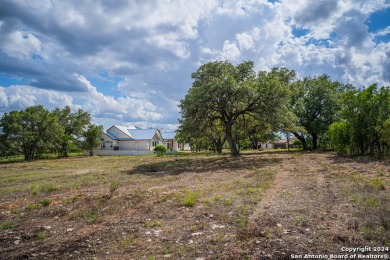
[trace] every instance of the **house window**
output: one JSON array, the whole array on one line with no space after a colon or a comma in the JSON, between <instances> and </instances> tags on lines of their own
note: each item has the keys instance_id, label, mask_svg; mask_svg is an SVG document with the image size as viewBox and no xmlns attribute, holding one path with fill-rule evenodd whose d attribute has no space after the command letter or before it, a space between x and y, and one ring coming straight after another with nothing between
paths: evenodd
<instances>
[{"instance_id":1,"label":"house window","mask_svg":"<svg viewBox=\"0 0 390 260\"><path fill-rule=\"evenodd\" d=\"M152 141L152 146L156 146L157 144L157 142L156 141Z\"/></svg>"}]
</instances>

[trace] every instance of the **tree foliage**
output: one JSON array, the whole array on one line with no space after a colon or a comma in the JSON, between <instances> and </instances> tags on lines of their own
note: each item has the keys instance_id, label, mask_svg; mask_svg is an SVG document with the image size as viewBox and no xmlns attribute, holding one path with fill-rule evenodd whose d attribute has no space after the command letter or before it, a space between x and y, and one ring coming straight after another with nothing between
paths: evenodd
<instances>
[{"instance_id":1,"label":"tree foliage","mask_svg":"<svg viewBox=\"0 0 390 260\"><path fill-rule=\"evenodd\" d=\"M331 142L332 146L336 151L338 155L343 155L347 154L350 150L351 142L351 131L350 126L348 123L344 122L334 122L329 126L328 135Z\"/></svg>"},{"instance_id":2,"label":"tree foliage","mask_svg":"<svg viewBox=\"0 0 390 260\"><path fill-rule=\"evenodd\" d=\"M101 142L100 137L102 136L103 132L103 126L93 125L89 125L85 131L84 131L83 135L85 139L83 142L83 147L89 152L91 156L94 155L93 151Z\"/></svg>"},{"instance_id":3,"label":"tree foliage","mask_svg":"<svg viewBox=\"0 0 390 260\"><path fill-rule=\"evenodd\" d=\"M90 134L91 128L88 132L87 126L92 127L90 123L90 115L80 109L73 114L69 106L62 109L57 108L53 111L49 111L42 106L33 106L19 111L13 111L4 114L0 120L0 126L1 130L0 139L0 151L2 155L24 154L26 160L33 160L40 157L43 153L54 153L60 156L67 156L70 148L73 148L78 150L82 149L82 139L89 139L84 135ZM94 143L95 147L100 143Z\"/></svg>"},{"instance_id":4,"label":"tree foliage","mask_svg":"<svg viewBox=\"0 0 390 260\"><path fill-rule=\"evenodd\" d=\"M254 64L250 61L244 62L235 66L228 62L221 62L217 61L202 65L197 71L192 74L194 81L185 98L181 101L179 106L181 110L183 127L178 131L195 130L222 125L225 137L228 142L231 153L234 156L239 154L237 143L233 135L235 125L241 116L246 115L254 117L261 121L271 121L271 115L279 113L287 108L285 100L288 100L289 91L285 83L281 78L274 74L265 72L261 72L257 74L254 70Z\"/></svg>"},{"instance_id":5,"label":"tree foliage","mask_svg":"<svg viewBox=\"0 0 390 260\"><path fill-rule=\"evenodd\" d=\"M91 118L89 114L80 109L77 110L77 112L72 113L71 108L67 106L62 109L57 108L52 112L57 116L59 124L63 127L64 131L61 138L60 147L60 151L61 156L68 156L69 148L73 146L74 147L80 147L80 140L83 134L87 127L90 123Z\"/></svg>"},{"instance_id":6,"label":"tree foliage","mask_svg":"<svg viewBox=\"0 0 390 260\"><path fill-rule=\"evenodd\" d=\"M342 103L341 120L343 120L348 128L348 134L350 137L350 141L349 146L345 144L346 148L350 153L358 155L369 155L377 157L382 157L389 153L389 142L390 114L390 89L384 87L378 88L376 84L374 84L365 89L359 90L351 90L347 92L343 98ZM340 145L337 141L333 140L333 145Z\"/></svg>"},{"instance_id":7,"label":"tree foliage","mask_svg":"<svg viewBox=\"0 0 390 260\"><path fill-rule=\"evenodd\" d=\"M249 144L252 149L259 149L262 143L273 139L272 133L271 124L265 121L258 120L254 117L247 115L242 115L237 121L234 135L236 140L246 140Z\"/></svg>"},{"instance_id":8,"label":"tree foliage","mask_svg":"<svg viewBox=\"0 0 390 260\"><path fill-rule=\"evenodd\" d=\"M56 116L42 106L33 106L20 111L13 111L4 114L0 121L0 126L2 131L1 136L4 146L8 147L8 149L15 149L14 153L21 153L25 156L25 160L32 160L38 157L43 153L47 151L54 150L57 148L60 141L63 130L62 126L59 124Z\"/></svg>"},{"instance_id":9,"label":"tree foliage","mask_svg":"<svg viewBox=\"0 0 390 260\"><path fill-rule=\"evenodd\" d=\"M329 125L336 120L340 109L340 96L343 92L345 88L342 84L336 81L332 81L327 74L315 77L307 77L292 84L293 91L292 100L292 109L297 118L297 125L302 127L304 131L291 131L301 142L304 149L309 149L308 139L308 135L310 136L312 149L318 149L318 139L327 132Z\"/></svg>"}]
</instances>

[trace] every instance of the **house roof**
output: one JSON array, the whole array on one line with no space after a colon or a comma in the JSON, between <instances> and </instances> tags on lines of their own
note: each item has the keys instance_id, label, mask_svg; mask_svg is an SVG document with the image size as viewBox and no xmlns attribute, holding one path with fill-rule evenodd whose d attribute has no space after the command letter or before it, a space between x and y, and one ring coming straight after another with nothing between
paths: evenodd
<instances>
[{"instance_id":1,"label":"house roof","mask_svg":"<svg viewBox=\"0 0 390 260\"><path fill-rule=\"evenodd\" d=\"M276 143L278 144L282 144L287 143L287 138L282 138L284 139L281 139L275 142ZM296 138L295 137L291 137L289 140L290 143L293 143L294 142Z\"/></svg>"},{"instance_id":2,"label":"house roof","mask_svg":"<svg viewBox=\"0 0 390 260\"><path fill-rule=\"evenodd\" d=\"M111 128L106 131L106 134L111 138L117 140L149 140L153 138L156 133L157 129L134 129L130 127L115 125L114 124ZM120 137L116 135L112 132L109 130L113 128L113 127L117 128L127 136L126 138Z\"/></svg>"},{"instance_id":3,"label":"house roof","mask_svg":"<svg viewBox=\"0 0 390 260\"><path fill-rule=\"evenodd\" d=\"M105 134L111 138L115 140L118 139L118 136L113 133L112 133L108 131L106 131Z\"/></svg>"},{"instance_id":4,"label":"house roof","mask_svg":"<svg viewBox=\"0 0 390 260\"><path fill-rule=\"evenodd\" d=\"M128 129L128 131L130 135L133 139L144 140L149 140L153 138L157 130L155 129Z\"/></svg>"},{"instance_id":5,"label":"house roof","mask_svg":"<svg viewBox=\"0 0 390 260\"><path fill-rule=\"evenodd\" d=\"M176 134L176 132L163 132L162 135L163 139L174 139Z\"/></svg>"}]
</instances>

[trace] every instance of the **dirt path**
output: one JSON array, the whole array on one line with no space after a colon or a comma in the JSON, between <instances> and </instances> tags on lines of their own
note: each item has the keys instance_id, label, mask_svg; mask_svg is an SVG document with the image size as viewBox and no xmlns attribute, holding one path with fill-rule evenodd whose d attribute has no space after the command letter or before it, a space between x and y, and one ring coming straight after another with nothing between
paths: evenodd
<instances>
[{"instance_id":1,"label":"dirt path","mask_svg":"<svg viewBox=\"0 0 390 260\"><path fill-rule=\"evenodd\" d=\"M342 195L339 187L340 183L336 180L332 180L329 165L335 165L330 156L309 155L292 154L283 158L280 171L277 175L273 186L258 205L253 213L249 218L250 228L257 229L261 237L255 242L263 246L255 253L254 257L264 259L268 258L277 259L290 259L292 254L313 254L326 253L330 254L340 252L342 246L354 239L348 227L348 220L352 217Z\"/></svg>"}]
</instances>

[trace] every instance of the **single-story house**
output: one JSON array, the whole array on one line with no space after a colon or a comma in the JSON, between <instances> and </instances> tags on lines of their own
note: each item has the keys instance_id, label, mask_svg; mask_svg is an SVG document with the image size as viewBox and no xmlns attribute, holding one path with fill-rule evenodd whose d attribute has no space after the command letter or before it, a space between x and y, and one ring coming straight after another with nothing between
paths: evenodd
<instances>
[{"instance_id":1,"label":"single-story house","mask_svg":"<svg viewBox=\"0 0 390 260\"><path fill-rule=\"evenodd\" d=\"M127 155L148 154L152 154L155 146L161 144L171 151L178 151L181 149L179 144L175 138L176 132L163 132L158 129L148 128L150 129L143 129L136 127L113 125L100 137L101 143L94 151L94 154L99 155Z\"/></svg>"},{"instance_id":2,"label":"single-story house","mask_svg":"<svg viewBox=\"0 0 390 260\"><path fill-rule=\"evenodd\" d=\"M296 139L295 137L291 137L288 141L287 138L284 138L279 140L275 142L275 148L280 148L285 149L289 147L290 148L294 148L294 145L293 144Z\"/></svg>"},{"instance_id":3,"label":"single-story house","mask_svg":"<svg viewBox=\"0 0 390 260\"><path fill-rule=\"evenodd\" d=\"M270 142L265 142L267 143L261 143L261 145L260 145L262 149L268 149L275 148L275 144Z\"/></svg>"},{"instance_id":4,"label":"single-story house","mask_svg":"<svg viewBox=\"0 0 390 260\"><path fill-rule=\"evenodd\" d=\"M163 138L160 131L157 129L144 129L124 126L114 125L100 136L101 142L100 146L95 149L94 153L98 155L126 155L147 154L152 153L155 146L159 144L163 144Z\"/></svg>"}]
</instances>

